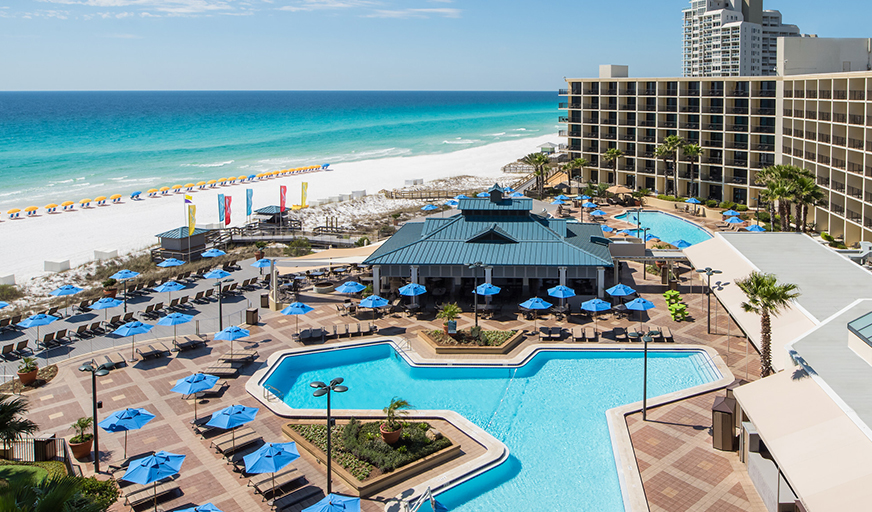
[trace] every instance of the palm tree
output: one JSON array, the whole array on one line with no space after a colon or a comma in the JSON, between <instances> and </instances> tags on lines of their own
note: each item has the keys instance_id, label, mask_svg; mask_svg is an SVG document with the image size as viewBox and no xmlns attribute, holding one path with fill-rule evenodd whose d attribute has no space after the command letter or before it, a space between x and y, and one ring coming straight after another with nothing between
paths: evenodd
<instances>
[{"instance_id":1,"label":"palm tree","mask_svg":"<svg viewBox=\"0 0 872 512\"><path fill-rule=\"evenodd\" d=\"M582 177L584 168L589 165L589 161L583 158L577 158L565 164L561 169L567 173L567 186L571 188L571 183L573 175L573 171L577 169L582 170Z\"/></svg>"},{"instance_id":2,"label":"palm tree","mask_svg":"<svg viewBox=\"0 0 872 512\"><path fill-rule=\"evenodd\" d=\"M533 166L534 170L534 174L536 177L538 193L540 200L543 194L544 184L546 177L546 171L549 161L547 156L541 153L532 153L525 156L522 160L523 163Z\"/></svg>"},{"instance_id":3,"label":"palm tree","mask_svg":"<svg viewBox=\"0 0 872 512\"><path fill-rule=\"evenodd\" d=\"M31 434L39 429L38 425L25 417L30 404L23 397L7 398L0 401L0 439L3 443L5 451L10 445L19 440L25 435Z\"/></svg>"},{"instance_id":4,"label":"palm tree","mask_svg":"<svg viewBox=\"0 0 872 512\"><path fill-rule=\"evenodd\" d=\"M678 195L679 193L677 189L678 165L679 153L686 143L683 139L675 135L670 135L665 138L663 143L657 149L655 155L659 158L663 158L666 163L671 159L673 163L673 195ZM667 174L666 180L667 190L669 181Z\"/></svg>"},{"instance_id":5,"label":"palm tree","mask_svg":"<svg viewBox=\"0 0 872 512\"><path fill-rule=\"evenodd\" d=\"M0 510L7 512L98 512L104 509L99 503L82 495L82 479L67 475L45 478L36 483L25 479L13 479L0 489Z\"/></svg>"},{"instance_id":6,"label":"palm tree","mask_svg":"<svg viewBox=\"0 0 872 512\"><path fill-rule=\"evenodd\" d=\"M615 179L617 179L617 172L618 160L624 156L624 153L620 149L616 148L610 148L603 154L602 159L607 162L611 162ZM611 180L608 180L609 184L611 184Z\"/></svg>"},{"instance_id":7,"label":"palm tree","mask_svg":"<svg viewBox=\"0 0 872 512\"><path fill-rule=\"evenodd\" d=\"M703 153L703 149L697 144L687 144L683 146L682 150L685 156L689 159L690 165L690 176L691 186L690 195L694 197L698 196L698 191L696 190L695 177L695 166L698 159Z\"/></svg>"},{"instance_id":8,"label":"palm tree","mask_svg":"<svg viewBox=\"0 0 872 512\"><path fill-rule=\"evenodd\" d=\"M813 177L805 175L798 175L793 182L793 190L795 198L796 224L796 232L806 232L808 210L809 206L817 206L822 204L827 196Z\"/></svg>"},{"instance_id":9,"label":"palm tree","mask_svg":"<svg viewBox=\"0 0 872 512\"><path fill-rule=\"evenodd\" d=\"M737 285L746 296L747 300L740 305L745 312L759 314L761 318L761 377L765 377L773 373L771 357L771 317L777 316L791 301L799 296L798 288L795 284L783 283L778 283L775 275L754 271L746 278L735 281Z\"/></svg>"}]
</instances>

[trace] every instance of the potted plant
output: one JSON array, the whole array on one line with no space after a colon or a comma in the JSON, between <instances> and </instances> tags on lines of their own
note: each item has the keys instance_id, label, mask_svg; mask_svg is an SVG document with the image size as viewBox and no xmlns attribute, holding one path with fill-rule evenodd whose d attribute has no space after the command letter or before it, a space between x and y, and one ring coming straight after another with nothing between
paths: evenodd
<instances>
[{"instance_id":1,"label":"potted plant","mask_svg":"<svg viewBox=\"0 0 872 512\"><path fill-rule=\"evenodd\" d=\"M257 249L255 253L255 258L258 260L263 259L265 254L263 249L268 245L267 242L261 241L257 241L255 245Z\"/></svg>"},{"instance_id":2,"label":"potted plant","mask_svg":"<svg viewBox=\"0 0 872 512\"><path fill-rule=\"evenodd\" d=\"M89 417L80 417L75 423L70 427L76 431L76 435L69 440L69 445L75 458L80 459L89 456L92 447L93 439L93 434L84 432L93 426L93 418Z\"/></svg>"},{"instance_id":3,"label":"potted plant","mask_svg":"<svg viewBox=\"0 0 872 512\"><path fill-rule=\"evenodd\" d=\"M383 409L386 418L379 428L380 432L385 443L392 445L398 441L402 433L402 424L397 417L407 415L409 410L412 406L406 400L396 397L394 397L386 408Z\"/></svg>"},{"instance_id":4,"label":"potted plant","mask_svg":"<svg viewBox=\"0 0 872 512\"><path fill-rule=\"evenodd\" d=\"M448 335L448 323L457 319L462 311L457 303L448 303L443 305L439 312L437 314L437 318L440 318L444 320L443 325L443 331L446 336Z\"/></svg>"},{"instance_id":5,"label":"potted plant","mask_svg":"<svg viewBox=\"0 0 872 512\"><path fill-rule=\"evenodd\" d=\"M114 298L117 294L117 288L116 286L117 282L114 278L109 278L102 282L104 297L110 297Z\"/></svg>"},{"instance_id":6,"label":"potted plant","mask_svg":"<svg viewBox=\"0 0 872 512\"><path fill-rule=\"evenodd\" d=\"M25 357L19 362L18 373L19 379L22 385L27 385L35 381L37 377L39 368L36 358L30 357Z\"/></svg>"}]
</instances>

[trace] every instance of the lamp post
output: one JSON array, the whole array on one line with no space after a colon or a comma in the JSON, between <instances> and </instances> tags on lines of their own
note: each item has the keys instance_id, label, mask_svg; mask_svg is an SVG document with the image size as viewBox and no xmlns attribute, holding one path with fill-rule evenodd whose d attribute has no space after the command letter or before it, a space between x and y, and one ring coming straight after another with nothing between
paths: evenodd
<instances>
[{"instance_id":1,"label":"lamp post","mask_svg":"<svg viewBox=\"0 0 872 512\"><path fill-rule=\"evenodd\" d=\"M648 342L653 340L650 333L647 333L642 336L642 338L644 345L644 357L643 380L643 421L647 421L647 371L648 349Z\"/></svg>"},{"instance_id":2,"label":"lamp post","mask_svg":"<svg viewBox=\"0 0 872 512\"><path fill-rule=\"evenodd\" d=\"M222 280L218 280L213 286L217 287L218 305L219 319L219 332L223 330L223 296L221 287L223 283L233 282L233 279L228 279Z\"/></svg>"},{"instance_id":3,"label":"lamp post","mask_svg":"<svg viewBox=\"0 0 872 512\"><path fill-rule=\"evenodd\" d=\"M102 402L98 402L96 396L96 377L108 375L109 371L102 366L97 366L95 361L94 360L79 367L79 371L91 373L92 391L92 407L93 429L94 463L95 473L100 473L99 464L99 449L98 432L99 434L97 412L98 408L102 407Z\"/></svg>"},{"instance_id":4,"label":"lamp post","mask_svg":"<svg viewBox=\"0 0 872 512\"><path fill-rule=\"evenodd\" d=\"M320 381L311 382L310 386L315 389L313 395L316 397L327 395L327 489L327 494L331 495L331 462L332 458L331 447L331 433L333 421L331 417L331 391L341 393L349 389L341 384L344 380L343 378L334 378L328 385Z\"/></svg>"},{"instance_id":5,"label":"lamp post","mask_svg":"<svg viewBox=\"0 0 872 512\"><path fill-rule=\"evenodd\" d=\"M707 277L707 290L708 302L707 325L707 330L708 334L711 334L711 275L722 274L722 271L713 269L711 267L707 267L703 269L696 269L696 273L705 274Z\"/></svg>"},{"instance_id":6,"label":"lamp post","mask_svg":"<svg viewBox=\"0 0 872 512\"><path fill-rule=\"evenodd\" d=\"M474 262L476 263L469 264L469 268L473 270L474 278L474 287L473 291L474 295L474 317L475 327L478 327L478 297L477 288L478 284L477 277L477 269L485 266L482 262Z\"/></svg>"},{"instance_id":7,"label":"lamp post","mask_svg":"<svg viewBox=\"0 0 872 512\"><path fill-rule=\"evenodd\" d=\"M643 243L643 244L647 244L646 240L648 231L652 228L644 228L638 229L643 232L642 233L641 239ZM643 280L647 279L647 267L646 262L643 261Z\"/></svg>"}]
</instances>

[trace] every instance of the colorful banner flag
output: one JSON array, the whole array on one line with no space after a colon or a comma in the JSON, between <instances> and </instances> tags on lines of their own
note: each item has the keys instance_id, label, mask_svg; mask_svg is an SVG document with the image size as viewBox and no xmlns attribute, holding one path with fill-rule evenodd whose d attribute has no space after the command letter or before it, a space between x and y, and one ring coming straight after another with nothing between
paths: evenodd
<instances>
[{"instance_id":1,"label":"colorful banner flag","mask_svg":"<svg viewBox=\"0 0 872 512\"><path fill-rule=\"evenodd\" d=\"M225 196L222 194L218 194L218 214L219 212L218 218L220 223L225 217Z\"/></svg>"},{"instance_id":2,"label":"colorful banner flag","mask_svg":"<svg viewBox=\"0 0 872 512\"><path fill-rule=\"evenodd\" d=\"M231 221L231 196L225 196L225 216L224 220L225 226L229 225Z\"/></svg>"},{"instance_id":3,"label":"colorful banner flag","mask_svg":"<svg viewBox=\"0 0 872 512\"><path fill-rule=\"evenodd\" d=\"M283 186L280 186L280 212L284 212L286 208L286 194L287 188L285 185L281 185Z\"/></svg>"},{"instance_id":4,"label":"colorful banner flag","mask_svg":"<svg viewBox=\"0 0 872 512\"><path fill-rule=\"evenodd\" d=\"M248 188L250 189L246 189L246 215L251 217L253 206L253 189Z\"/></svg>"},{"instance_id":5,"label":"colorful banner flag","mask_svg":"<svg viewBox=\"0 0 872 512\"><path fill-rule=\"evenodd\" d=\"M193 203L192 196L186 195L184 196L185 202L185 204L191 204Z\"/></svg>"},{"instance_id":6,"label":"colorful banner flag","mask_svg":"<svg viewBox=\"0 0 872 512\"><path fill-rule=\"evenodd\" d=\"M301 202L301 207L307 207L307 195L308 183L303 181L302 185Z\"/></svg>"},{"instance_id":7,"label":"colorful banner flag","mask_svg":"<svg viewBox=\"0 0 872 512\"><path fill-rule=\"evenodd\" d=\"M196 206L191 203L188 207L188 231L189 237L193 235L195 229L196 219Z\"/></svg>"}]
</instances>

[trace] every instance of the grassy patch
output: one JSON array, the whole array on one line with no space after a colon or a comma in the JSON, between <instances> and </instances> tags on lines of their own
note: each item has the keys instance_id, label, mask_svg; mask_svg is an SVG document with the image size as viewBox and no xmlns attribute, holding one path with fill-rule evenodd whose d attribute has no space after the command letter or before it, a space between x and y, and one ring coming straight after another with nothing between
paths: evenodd
<instances>
[{"instance_id":1,"label":"grassy patch","mask_svg":"<svg viewBox=\"0 0 872 512\"><path fill-rule=\"evenodd\" d=\"M479 337L474 336L471 330L459 330L455 336L446 335L442 330L430 330L425 333L437 343L441 345L452 346L464 345L487 346L492 346L497 347L502 345L512 337L518 331L498 331L482 330Z\"/></svg>"},{"instance_id":2,"label":"grassy patch","mask_svg":"<svg viewBox=\"0 0 872 512\"><path fill-rule=\"evenodd\" d=\"M17 481L21 481L31 483L36 483L48 476L48 470L39 467L26 465L0 465L0 480L12 483Z\"/></svg>"},{"instance_id":3,"label":"grassy patch","mask_svg":"<svg viewBox=\"0 0 872 512\"><path fill-rule=\"evenodd\" d=\"M67 472L66 467L63 462L57 461L31 462L0 460L0 471L16 471L11 468L23 468L29 471L34 469L43 472L41 476L66 476Z\"/></svg>"}]
</instances>

